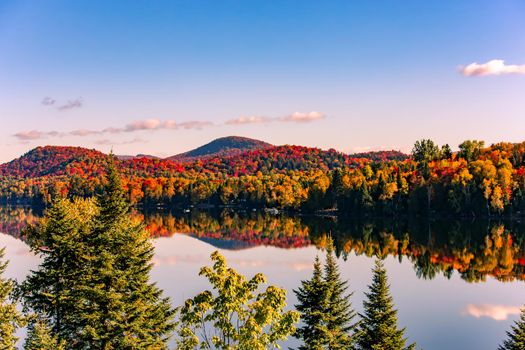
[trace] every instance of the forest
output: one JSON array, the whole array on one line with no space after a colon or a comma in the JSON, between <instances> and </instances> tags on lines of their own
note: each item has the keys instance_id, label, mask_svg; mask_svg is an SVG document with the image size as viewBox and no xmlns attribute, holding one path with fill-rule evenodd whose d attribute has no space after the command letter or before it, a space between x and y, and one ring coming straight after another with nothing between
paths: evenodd
<instances>
[{"instance_id":1,"label":"forest","mask_svg":"<svg viewBox=\"0 0 525 350\"><path fill-rule=\"evenodd\" d=\"M407 215L424 216L486 217L497 216L519 216L525 211L525 143L498 143L485 147L484 141L468 140L460 144L456 153L447 145L439 146L431 140L419 140L414 146L410 157L394 151L354 155L350 156L336 151L294 146L275 146L247 151L238 155L209 157L185 163L167 159L135 158L117 161L127 198L134 205L145 207L187 208L192 206L211 207L274 208L292 212L330 212L348 216L377 216L394 217ZM54 197L89 197L100 192L103 187L104 169L110 157L97 151L79 148L47 146L35 149L20 158L0 166L0 202L48 205Z\"/></svg>"},{"instance_id":2,"label":"forest","mask_svg":"<svg viewBox=\"0 0 525 350\"><path fill-rule=\"evenodd\" d=\"M133 217L116 167L110 163L103 191L95 198L55 198L44 216L23 229L21 237L29 244L32 252L41 258L40 265L21 282L3 278L8 262L3 261L4 249L0 250L0 343L2 349L13 350L17 348L17 330L26 326L28 333L24 343L24 350L107 349L174 349L182 350L203 349L237 350L250 349L263 350L277 347L292 336L299 341L299 349L348 349L359 350L380 349L401 350L416 349L416 344L409 342L405 334L406 330L399 325L395 303L390 291L387 271L382 260L389 252L375 251L376 261L363 303L363 313L356 313L352 303L353 293L349 292L349 281L342 278L334 251L334 242L330 234L323 238L325 258L315 257L311 278L302 281L293 292L297 297L297 305L287 308L287 290L268 283L266 277L259 272L249 279L229 266L225 258L217 251L211 254L212 265L202 267L199 275L207 280L211 287L184 301L183 305L175 308L159 287L150 281L149 274L152 268L153 246L142 220ZM515 322L499 349L519 349L525 340L525 310L520 320ZM512 243L504 238L500 247ZM22 311L17 306L18 302L23 306ZM501 231L493 238L504 235Z\"/></svg>"}]
</instances>

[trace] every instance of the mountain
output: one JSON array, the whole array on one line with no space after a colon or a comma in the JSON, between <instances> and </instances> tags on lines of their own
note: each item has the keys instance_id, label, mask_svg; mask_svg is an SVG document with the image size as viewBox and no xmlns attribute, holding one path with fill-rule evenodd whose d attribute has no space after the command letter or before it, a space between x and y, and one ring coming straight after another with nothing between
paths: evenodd
<instances>
[{"instance_id":1,"label":"mountain","mask_svg":"<svg viewBox=\"0 0 525 350\"><path fill-rule=\"evenodd\" d=\"M45 176L70 175L80 171L91 174L99 173L104 170L104 165L107 160L108 156L103 153L93 149L88 149L80 147L60 146L46 146L33 149L22 156L10 162L0 165L0 175L32 178Z\"/></svg>"},{"instance_id":2,"label":"mountain","mask_svg":"<svg viewBox=\"0 0 525 350\"><path fill-rule=\"evenodd\" d=\"M345 154L332 149L324 150L317 148L290 145L276 146L257 140L240 137L223 137L188 152L166 159L161 159L147 155L127 156L117 156L119 166L126 176L143 177L171 177L186 172L225 174L236 176L246 174L278 172L286 172L290 170L309 171L314 169L327 170L347 166L353 167L368 162L398 160L407 159L406 155L396 151L371 152L351 155ZM33 178L59 176L74 176L84 178L96 178L103 174L109 156L96 150L78 147L56 146L46 146L36 148L10 162L0 165L0 176L19 178Z\"/></svg>"},{"instance_id":3,"label":"mountain","mask_svg":"<svg viewBox=\"0 0 525 350\"><path fill-rule=\"evenodd\" d=\"M244 137L234 136L229 136L216 139L204 145L190 151L167 158L167 159L182 162L190 162L199 159L205 159L215 157L224 157L242 154L247 151L272 147L271 144L258 140Z\"/></svg>"}]
</instances>

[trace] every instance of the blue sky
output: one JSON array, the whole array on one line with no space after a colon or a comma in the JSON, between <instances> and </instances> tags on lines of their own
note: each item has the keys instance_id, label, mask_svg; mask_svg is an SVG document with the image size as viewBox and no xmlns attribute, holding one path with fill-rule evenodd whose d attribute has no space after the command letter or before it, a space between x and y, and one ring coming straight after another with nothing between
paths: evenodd
<instances>
[{"instance_id":1,"label":"blue sky","mask_svg":"<svg viewBox=\"0 0 525 350\"><path fill-rule=\"evenodd\" d=\"M415 140L426 137L454 146L468 138L483 139L490 143L502 140L517 142L525 139L525 2L519 1L200 1L114 1L74 0L20 1L2 0L0 6L0 162L9 161L39 144L76 145L124 154L149 153L163 156L185 151L219 136L239 135L257 138L276 144L296 144L351 151L388 148L408 150ZM462 68L476 62L480 64L462 72Z\"/></svg>"}]
</instances>

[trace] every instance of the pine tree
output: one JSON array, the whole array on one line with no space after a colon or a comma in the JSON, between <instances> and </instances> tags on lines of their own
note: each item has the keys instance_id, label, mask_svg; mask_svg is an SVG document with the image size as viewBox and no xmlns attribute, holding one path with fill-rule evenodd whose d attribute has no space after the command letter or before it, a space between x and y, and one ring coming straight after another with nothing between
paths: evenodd
<instances>
[{"instance_id":1,"label":"pine tree","mask_svg":"<svg viewBox=\"0 0 525 350\"><path fill-rule=\"evenodd\" d=\"M153 254L153 247L149 239L149 235L142 225L132 220L129 214L130 208L121 185L120 176L112 159L107 172L107 182L103 192L99 197L100 212L95 218L95 225L92 243L94 250L94 260L88 273L89 281L85 290L88 300L82 315L81 323L85 326L83 336L85 347L93 349L165 349L167 341L174 326L174 310L171 309L170 300L162 297L162 291L149 281L149 276Z\"/></svg>"},{"instance_id":2,"label":"pine tree","mask_svg":"<svg viewBox=\"0 0 525 350\"><path fill-rule=\"evenodd\" d=\"M328 298L325 311L326 325L326 329L328 337L328 349L348 349L353 343L352 335L357 326L351 322L357 314L353 311L350 299L353 293L347 293L348 288L347 281L342 280L333 250L333 242L330 238L327 249L326 260L324 268L324 280Z\"/></svg>"},{"instance_id":3,"label":"pine tree","mask_svg":"<svg viewBox=\"0 0 525 350\"><path fill-rule=\"evenodd\" d=\"M37 320L30 325L27 337L24 346L24 350L65 350L65 340L59 340L57 335L53 334L52 330L46 322L41 320Z\"/></svg>"},{"instance_id":4,"label":"pine tree","mask_svg":"<svg viewBox=\"0 0 525 350\"><path fill-rule=\"evenodd\" d=\"M309 280L303 281L301 287L295 291L299 302L296 308L300 312L303 324L296 333L296 337L303 340L304 344L300 349L348 349L353 347L353 336L356 326L352 321L356 315L352 308L350 301L352 294L347 293L347 282L342 280L333 250L333 241L329 239L325 263L322 271L318 257L315 259L313 277Z\"/></svg>"},{"instance_id":5,"label":"pine tree","mask_svg":"<svg viewBox=\"0 0 525 350\"><path fill-rule=\"evenodd\" d=\"M504 341L502 345L499 346L498 350L521 350L525 349L525 307L521 313L520 320L515 322L510 331L507 332L508 339Z\"/></svg>"},{"instance_id":6,"label":"pine tree","mask_svg":"<svg viewBox=\"0 0 525 350\"><path fill-rule=\"evenodd\" d=\"M20 287L19 293L23 296L23 306L38 314L40 318L52 327L53 332L73 345L79 338L83 326L78 323L85 297L83 292L87 277L85 271L86 266L91 262L93 254L89 242L93 229L93 219L98 210L94 201L78 199L72 202L66 199L57 199L46 212L44 217L34 226L30 226L23 232L32 251L43 260L36 271L32 271Z\"/></svg>"},{"instance_id":7,"label":"pine tree","mask_svg":"<svg viewBox=\"0 0 525 350\"><path fill-rule=\"evenodd\" d=\"M412 344L407 347L404 336L405 328L398 329L397 320L397 312L394 308L393 299L390 294L386 271L381 261L377 260L373 272L373 281L369 288L369 292L365 294L367 298L364 302L364 313L360 314L361 320L358 326L357 349L362 350L393 350L414 349L416 344Z\"/></svg>"},{"instance_id":8,"label":"pine tree","mask_svg":"<svg viewBox=\"0 0 525 350\"><path fill-rule=\"evenodd\" d=\"M301 315L302 326L296 330L295 337L302 340L304 344L298 349L305 350L317 350L324 349L325 341L323 325L327 300L326 295L326 286L322 275L321 264L318 256L316 256L312 278L309 280L302 281L301 287L294 291L298 300L298 304L294 306Z\"/></svg>"},{"instance_id":9,"label":"pine tree","mask_svg":"<svg viewBox=\"0 0 525 350\"><path fill-rule=\"evenodd\" d=\"M15 345L18 339L15 335L16 330L20 327L24 325L25 321L24 317L16 310L16 303L11 300L14 286L14 282L11 280L7 280L2 277L7 267L8 262L3 262L3 258L5 253L5 247L0 250L0 275L0 349L7 350L15 350Z\"/></svg>"}]
</instances>

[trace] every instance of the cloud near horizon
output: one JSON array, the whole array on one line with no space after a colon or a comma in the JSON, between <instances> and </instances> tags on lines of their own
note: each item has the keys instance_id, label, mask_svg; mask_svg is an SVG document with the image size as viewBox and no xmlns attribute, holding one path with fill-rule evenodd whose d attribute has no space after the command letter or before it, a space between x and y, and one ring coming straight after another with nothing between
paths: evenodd
<instances>
[{"instance_id":1,"label":"cloud near horizon","mask_svg":"<svg viewBox=\"0 0 525 350\"><path fill-rule=\"evenodd\" d=\"M506 320L509 316L514 315L520 315L521 311L520 307L516 306L506 305L480 304L468 304L463 310L463 314L475 317L476 318L487 317L497 321L502 321Z\"/></svg>"},{"instance_id":2,"label":"cloud near horizon","mask_svg":"<svg viewBox=\"0 0 525 350\"><path fill-rule=\"evenodd\" d=\"M255 124L259 124L268 123L272 121L273 121L272 118L261 116L241 116L241 117L233 119L231 119L225 122L225 124L230 125L236 125Z\"/></svg>"},{"instance_id":3,"label":"cloud near horizon","mask_svg":"<svg viewBox=\"0 0 525 350\"><path fill-rule=\"evenodd\" d=\"M509 65L505 64L504 60L499 59L495 59L481 64L475 62L468 65L460 67L460 71L463 75L468 77L485 76L495 75L497 76L501 75L516 74L525 74L525 65Z\"/></svg>"},{"instance_id":4,"label":"cloud near horizon","mask_svg":"<svg viewBox=\"0 0 525 350\"><path fill-rule=\"evenodd\" d=\"M42 139L53 137L57 137L76 136L80 137L96 135L129 133L139 131L173 130L178 129L195 129L199 130L214 125L212 122L206 121L189 121L178 123L173 120L147 119L132 122L120 128L110 127L100 130L78 129L67 132L30 130L18 132L12 135L14 137L21 141L26 141Z\"/></svg>"},{"instance_id":5,"label":"cloud near horizon","mask_svg":"<svg viewBox=\"0 0 525 350\"><path fill-rule=\"evenodd\" d=\"M307 123L319 120L326 118L326 114L316 111L312 111L307 113L301 112L295 112L289 115L282 117L278 117L274 118L262 116L242 116L238 118L232 119L225 122L226 125L236 125L259 124L265 124L275 122L286 122Z\"/></svg>"},{"instance_id":6,"label":"cloud near horizon","mask_svg":"<svg viewBox=\"0 0 525 350\"><path fill-rule=\"evenodd\" d=\"M78 129L66 132L54 131L26 130L11 135L20 141L26 142L34 140L56 137L61 137L74 136L81 137L97 135L128 133L142 131L173 130L181 129L188 130L201 130L205 128L212 127L217 125L210 121L197 121L199 120L181 122L179 123L174 120L162 120L156 118L137 120L127 124L122 127L108 127L100 130L84 129ZM323 119L327 116L324 113L314 111L306 113L300 112L295 112L284 117L272 118L260 116L244 116L226 121L225 125L263 124L261 123L281 122L307 123ZM109 141L106 138L101 141ZM48 99L47 96L42 103Z\"/></svg>"}]
</instances>

